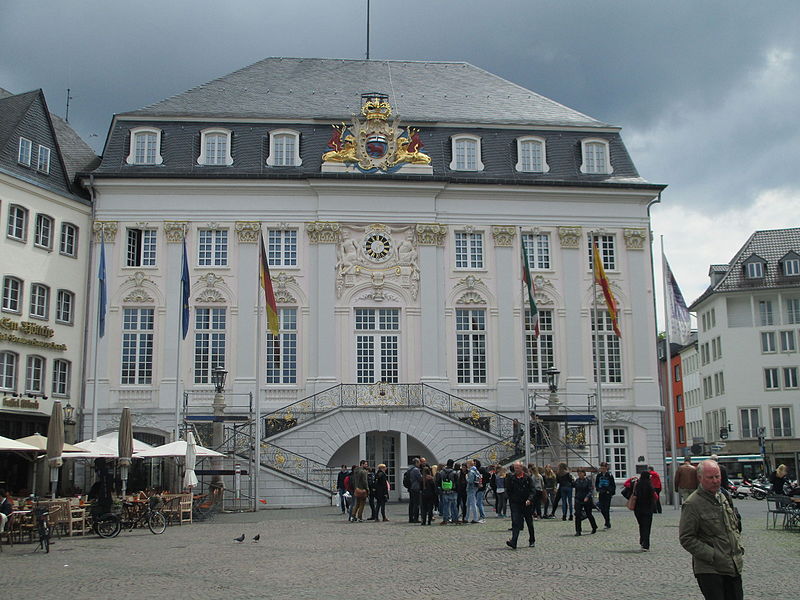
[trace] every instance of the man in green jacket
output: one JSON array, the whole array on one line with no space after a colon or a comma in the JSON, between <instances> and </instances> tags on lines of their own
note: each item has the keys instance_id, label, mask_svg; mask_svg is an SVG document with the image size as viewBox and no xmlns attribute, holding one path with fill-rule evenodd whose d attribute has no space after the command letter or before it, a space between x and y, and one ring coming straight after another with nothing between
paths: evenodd
<instances>
[{"instance_id":1,"label":"man in green jacket","mask_svg":"<svg viewBox=\"0 0 800 600\"><path fill-rule=\"evenodd\" d=\"M718 464L711 460L705 460L698 466L697 471L700 487L683 503L679 531L680 544L692 555L694 573L705 600L741 600L743 596L741 573L743 564L742 556L744 551L741 545L738 520L729 498L720 492L721 476Z\"/></svg>"}]
</instances>

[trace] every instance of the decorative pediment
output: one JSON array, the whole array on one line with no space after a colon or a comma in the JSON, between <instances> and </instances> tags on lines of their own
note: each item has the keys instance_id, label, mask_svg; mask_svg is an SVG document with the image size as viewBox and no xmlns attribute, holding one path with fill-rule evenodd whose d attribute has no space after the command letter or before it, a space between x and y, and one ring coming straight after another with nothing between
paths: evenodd
<instances>
[{"instance_id":1,"label":"decorative pediment","mask_svg":"<svg viewBox=\"0 0 800 600\"><path fill-rule=\"evenodd\" d=\"M639 425L639 421L634 417L632 412L628 411L608 410L603 410L604 418L604 422L607 426L611 423L629 423Z\"/></svg>"},{"instance_id":2,"label":"decorative pediment","mask_svg":"<svg viewBox=\"0 0 800 600\"><path fill-rule=\"evenodd\" d=\"M126 280L127 283L132 283L136 287L142 287L146 283L153 284L153 281L147 277L145 273L141 271L136 271L133 275L129 276Z\"/></svg>"},{"instance_id":3,"label":"decorative pediment","mask_svg":"<svg viewBox=\"0 0 800 600\"><path fill-rule=\"evenodd\" d=\"M123 301L127 303L154 303L154 298L149 295L146 290L140 288L136 288L131 291L128 295L123 298Z\"/></svg>"},{"instance_id":4,"label":"decorative pediment","mask_svg":"<svg viewBox=\"0 0 800 600\"><path fill-rule=\"evenodd\" d=\"M218 290L213 288L206 288L199 293L195 298L198 303L225 303L226 299L224 295Z\"/></svg>"},{"instance_id":5,"label":"decorative pediment","mask_svg":"<svg viewBox=\"0 0 800 600\"><path fill-rule=\"evenodd\" d=\"M212 272L208 272L208 273L199 277L198 280L200 283L204 283L208 287L216 287L224 282L224 277L219 276Z\"/></svg>"},{"instance_id":6,"label":"decorative pediment","mask_svg":"<svg viewBox=\"0 0 800 600\"><path fill-rule=\"evenodd\" d=\"M466 292L459 297L456 304L486 304L486 300L477 292L472 290Z\"/></svg>"}]
</instances>

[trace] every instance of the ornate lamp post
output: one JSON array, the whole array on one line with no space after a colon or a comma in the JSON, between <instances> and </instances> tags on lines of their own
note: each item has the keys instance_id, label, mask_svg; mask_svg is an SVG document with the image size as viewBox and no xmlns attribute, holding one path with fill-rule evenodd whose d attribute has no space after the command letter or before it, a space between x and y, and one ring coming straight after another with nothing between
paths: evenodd
<instances>
[{"instance_id":1,"label":"ornate lamp post","mask_svg":"<svg viewBox=\"0 0 800 600\"><path fill-rule=\"evenodd\" d=\"M64 432L65 442L69 444L74 444L76 440L75 437L75 428L76 422L74 419L75 408L68 402L63 406L64 424ZM65 461L63 477L64 478L63 489L66 490L73 487L74 469L74 461Z\"/></svg>"},{"instance_id":2,"label":"ornate lamp post","mask_svg":"<svg viewBox=\"0 0 800 600\"><path fill-rule=\"evenodd\" d=\"M561 404L557 395L560 371L553 367L549 367L545 372L549 391L548 403L549 415L556 417L559 413L559 408ZM551 420L548 425L552 458L552 464L557 465L560 461L560 448L559 423L555 420Z\"/></svg>"},{"instance_id":3,"label":"ornate lamp post","mask_svg":"<svg viewBox=\"0 0 800 600\"><path fill-rule=\"evenodd\" d=\"M224 442L224 423L223 419L226 406L224 396L224 389L227 372L224 368L217 366L212 372L212 381L215 388L215 393L212 405L213 415L214 419L212 427L212 441L214 448L219 451ZM216 488L221 490L224 486L222 475L217 473L212 476L211 487ZM214 457L212 460L212 469L218 472L222 470L222 457Z\"/></svg>"}]
</instances>

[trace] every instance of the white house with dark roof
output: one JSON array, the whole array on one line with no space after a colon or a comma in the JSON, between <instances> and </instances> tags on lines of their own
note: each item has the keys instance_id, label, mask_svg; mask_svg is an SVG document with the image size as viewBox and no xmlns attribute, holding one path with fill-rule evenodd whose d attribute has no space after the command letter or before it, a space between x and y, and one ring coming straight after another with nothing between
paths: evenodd
<instances>
[{"instance_id":1,"label":"white house with dark roof","mask_svg":"<svg viewBox=\"0 0 800 600\"><path fill-rule=\"evenodd\" d=\"M561 370L561 411L585 416L594 401L593 293L589 244L596 238L619 308L622 339L616 339L601 296L600 340L607 457L618 477L627 477L646 461L662 471L661 411L657 378L649 208L664 187L641 179L623 143L619 130L466 63L270 58L147 107L114 116L100 166L82 179L96 200L95 244L103 234L107 255L109 311L96 374L101 429L114 426L122 406L132 406L138 429L168 438L174 429L176 393L188 392L186 413L209 412L213 368L225 366L228 412L252 392L266 415L264 449L270 461L262 491L276 502L312 503L313 499L293 495L274 470L296 461L327 467L366 458L389 465L393 490L409 457L422 455L435 462L471 455L500 461L511 435L511 419L523 413L522 377L526 375L539 412L547 395L546 369ZM258 232L264 236L281 324L279 341L258 332ZM524 239L536 287L542 334L536 339L520 297L520 243ZM597 462L596 430L580 419L570 427L570 463ZM189 256L191 327L185 341L178 342L179 286L183 241Z\"/></svg>"},{"instance_id":2,"label":"white house with dark roof","mask_svg":"<svg viewBox=\"0 0 800 600\"><path fill-rule=\"evenodd\" d=\"M720 433L724 427L727 431L724 454L761 453L759 437L763 435L766 456L773 466L784 462L796 475L800 449L800 438L797 432L797 420L800 415L800 390L798 386L800 318L800 228L756 231L727 265L710 265L710 287L691 305L690 310L697 313L704 437L706 443L723 442Z\"/></svg>"}]
</instances>

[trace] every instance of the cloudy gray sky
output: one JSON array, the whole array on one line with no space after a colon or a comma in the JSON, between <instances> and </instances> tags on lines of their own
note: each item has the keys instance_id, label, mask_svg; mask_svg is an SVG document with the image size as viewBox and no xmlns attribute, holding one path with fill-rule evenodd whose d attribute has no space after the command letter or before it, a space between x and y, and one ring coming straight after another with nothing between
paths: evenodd
<instances>
[{"instance_id":1,"label":"cloudy gray sky","mask_svg":"<svg viewBox=\"0 0 800 600\"><path fill-rule=\"evenodd\" d=\"M800 226L800 177L796 165L800 142L800 120L796 118L800 88L800 3L794 0L764 2L673 0L658 3L641 0L404 0L371 0L371 58L461 60L472 63L601 120L618 125L641 174L652 182L669 184L661 205L653 207L653 232L662 235L672 267L689 302L706 288L708 264L727 262L755 229ZM67 87L71 89L70 123L100 152L112 114L135 109L193 87L269 56L364 58L366 0L234 0L224 3L196 0L113 2L106 0L0 0L0 86L16 93L43 87L51 110L64 116Z\"/></svg>"}]
</instances>

